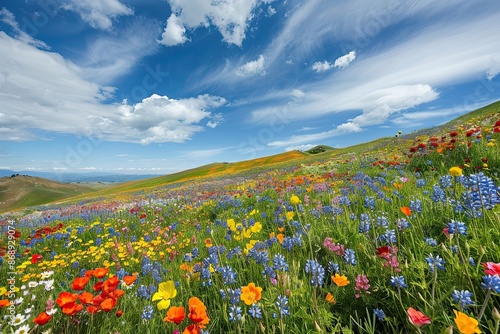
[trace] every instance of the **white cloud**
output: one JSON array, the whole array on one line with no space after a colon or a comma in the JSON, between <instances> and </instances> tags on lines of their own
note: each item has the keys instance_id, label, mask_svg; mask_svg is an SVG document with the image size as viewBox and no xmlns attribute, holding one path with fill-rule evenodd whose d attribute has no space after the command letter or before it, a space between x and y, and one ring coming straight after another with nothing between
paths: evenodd
<instances>
[{"instance_id":1,"label":"white cloud","mask_svg":"<svg viewBox=\"0 0 500 334\"><path fill-rule=\"evenodd\" d=\"M272 1L260 0L230 0L210 1L188 0L168 0L172 11L181 20L177 25L183 26L189 29L194 29L200 27L208 27L212 25L218 29L226 43L241 46L245 36L249 23L253 18L256 12L256 8L262 4L268 4Z\"/></svg>"},{"instance_id":2,"label":"white cloud","mask_svg":"<svg viewBox=\"0 0 500 334\"><path fill-rule=\"evenodd\" d=\"M86 22L96 29L109 30L112 28L112 20L120 16L131 15L135 12L133 10L117 0L68 0L61 5L62 8L71 11L75 12L80 16L82 20Z\"/></svg>"},{"instance_id":3,"label":"white cloud","mask_svg":"<svg viewBox=\"0 0 500 334\"><path fill-rule=\"evenodd\" d=\"M93 40L82 54L81 58L77 60L79 65L85 68L84 74L86 79L97 82L101 84L109 84L114 82L118 78L129 72L138 62L141 58L154 54L159 48L155 39L161 31L160 27L154 23L143 18L137 18L123 30L121 34L117 36L108 35L99 37ZM151 85L153 80L164 80L162 73L150 74L147 79L147 85ZM157 72L157 69L151 69L146 72Z\"/></svg>"},{"instance_id":4,"label":"white cloud","mask_svg":"<svg viewBox=\"0 0 500 334\"><path fill-rule=\"evenodd\" d=\"M322 139L342 133L364 131L369 126L392 121L398 112L423 105L438 98L440 88L450 84L456 85L478 79L477 86L483 85L479 95L473 90L458 103L480 102L484 104L498 96L497 83L480 82L486 72L491 78L496 72L494 59L500 59L500 52L497 46L500 36L500 32L492 32L489 28L500 20L500 12L484 10L470 16L462 10L463 16L454 20L438 21L387 47L377 49L361 59L348 71L338 71L318 80L303 84L300 89L308 92L299 105L289 104L287 99L283 98L286 91L272 91L259 99L258 106L251 111L251 122L266 123L274 112L279 111L289 122L320 117L328 114L343 113L348 115L338 115L345 120L332 130L313 135L276 140L270 145L285 147L293 144L311 142L319 142L318 137ZM455 32L450 36L449 31Z\"/></svg>"},{"instance_id":5,"label":"white cloud","mask_svg":"<svg viewBox=\"0 0 500 334\"><path fill-rule=\"evenodd\" d=\"M210 118L211 114L208 109L220 107L226 103L225 99L219 97L207 95L201 95L195 98L182 99L178 100L154 94L134 105L123 104L118 108L120 112L106 117L98 116L92 118L96 131L96 135L108 140L136 142L143 144L170 142L182 143L190 139L196 132L203 131L203 127L198 125L204 118Z\"/></svg>"},{"instance_id":6,"label":"white cloud","mask_svg":"<svg viewBox=\"0 0 500 334\"><path fill-rule=\"evenodd\" d=\"M299 99L301 99L306 95L302 90L298 89L294 89L291 94L294 98Z\"/></svg>"},{"instance_id":7,"label":"white cloud","mask_svg":"<svg viewBox=\"0 0 500 334\"><path fill-rule=\"evenodd\" d=\"M188 39L185 34L186 30L183 25L181 19L176 16L175 14L171 14L167 21L167 24L162 34L162 38L158 43L168 46L173 46L185 43Z\"/></svg>"},{"instance_id":8,"label":"white cloud","mask_svg":"<svg viewBox=\"0 0 500 334\"><path fill-rule=\"evenodd\" d=\"M317 72L321 72L329 70L333 68L333 64L332 64L327 61L322 62L318 61L312 65L312 69Z\"/></svg>"},{"instance_id":9,"label":"white cloud","mask_svg":"<svg viewBox=\"0 0 500 334\"><path fill-rule=\"evenodd\" d=\"M253 61L250 61L243 65L238 68L235 73L238 76L242 77L246 77L251 76L256 74L265 75L264 65L265 59L263 55L259 55L258 59Z\"/></svg>"},{"instance_id":10,"label":"white cloud","mask_svg":"<svg viewBox=\"0 0 500 334\"><path fill-rule=\"evenodd\" d=\"M488 80L492 80L494 77L500 73L500 55L493 57L491 61L491 65L487 72L487 78Z\"/></svg>"},{"instance_id":11,"label":"white cloud","mask_svg":"<svg viewBox=\"0 0 500 334\"><path fill-rule=\"evenodd\" d=\"M343 69L347 67L356 57L356 52L354 51L352 51L347 54L336 59L333 65L335 67L337 67Z\"/></svg>"},{"instance_id":12,"label":"white cloud","mask_svg":"<svg viewBox=\"0 0 500 334\"><path fill-rule=\"evenodd\" d=\"M35 47L49 50L51 48L47 44L42 41L33 38L21 29L13 14L5 8L0 9L0 21L10 26L16 35L16 38L28 44L35 46Z\"/></svg>"},{"instance_id":13,"label":"white cloud","mask_svg":"<svg viewBox=\"0 0 500 334\"><path fill-rule=\"evenodd\" d=\"M84 70L56 53L40 50L28 44L12 38L0 31L0 66L3 78L0 82L0 97L3 109L10 113L0 113L0 134L3 140L36 140L41 132L34 129L52 132L91 136L104 140L129 142L146 144L156 142L183 142L190 139L193 134L205 128L199 124L206 118L221 122L220 116L212 115L210 111L223 105L226 101L221 97L206 95L182 99L173 99L166 96L153 95L134 105L126 103L119 105L105 103L107 98L113 91L113 87L104 87L88 81L84 77Z\"/></svg>"}]
</instances>

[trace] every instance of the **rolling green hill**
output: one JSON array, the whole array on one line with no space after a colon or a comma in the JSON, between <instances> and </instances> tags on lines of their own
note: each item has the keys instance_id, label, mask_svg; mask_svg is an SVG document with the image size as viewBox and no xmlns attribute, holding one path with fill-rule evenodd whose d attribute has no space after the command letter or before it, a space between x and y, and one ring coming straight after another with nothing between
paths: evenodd
<instances>
[{"instance_id":1,"label":"rolling green hill","mask_svg":"<svg viewBox=\"0 0 500 334\"><path fill-rule=\"evenodd\" d=\"M87 194L95 190L91 188L70 184L63 184L42 178L23 175L18 175L14 176L0 178L0 212L4 212L44 204L65 198L81 194Z\"/></svg>"}]
</instances>

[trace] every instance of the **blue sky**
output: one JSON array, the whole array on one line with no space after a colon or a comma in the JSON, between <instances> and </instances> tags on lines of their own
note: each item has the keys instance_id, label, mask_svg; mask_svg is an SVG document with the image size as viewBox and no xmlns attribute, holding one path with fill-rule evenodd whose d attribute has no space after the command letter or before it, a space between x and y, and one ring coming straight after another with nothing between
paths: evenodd
<instances>
[{"instance_id":1,"label":"blue sky","mask_svg":"<svg viewBox=\"0 0 500 334\"><path fill-rule=\"evenodd\" d=\"M247 160L295 149L304 150L318 144L342 147L440 124L467 112L500 99L500 7L496 0L456 1L280 0L7 0L0 5L0 169L66 172L106 171L136 174L166 174L214 162Z\"/></svg>"}]
</instances>

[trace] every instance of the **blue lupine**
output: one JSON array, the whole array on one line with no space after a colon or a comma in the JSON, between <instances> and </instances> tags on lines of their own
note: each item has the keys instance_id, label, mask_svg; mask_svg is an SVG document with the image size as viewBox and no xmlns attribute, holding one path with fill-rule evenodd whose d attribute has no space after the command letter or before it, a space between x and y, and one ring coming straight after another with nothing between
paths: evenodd
<instances>
[{"instance_id":1,"label":"blue lupine","mask_svg":"<svg viewBox=\"0 0 500 334\"><path fill-rule=\"evenodd\" d=\"M229 321L233 322L236 321L241 321L242 319L242 311L241 307L235 305L231 305L229 309Z\"/></svg>"},{"instance_id":2,"label":"blue lupine","mask_svg":"<svg viewBox=\"0 0 500 334\"><path fill-rule=\"evenodd\" d=\"M435 268L437 268L441 270L445 270L445 268L444 266L446 262L438 255L437 255L434 257L432 253L424 260L428 263L428 264L430 268L430 272L433 273Z\"/></svg>"},{"instance_id":3,"label":"blue lupine","mask_svg":"<svg viewBox=\"0 0 500 334\"><path fill-rule=\"evenodd\" d=\"M153 307L151 305L147 305L143 310L142 315L142 319L147 320L147 321L152 319L153 315Z\"/></svg>"},{"instance_id":4,"label":"blue lupine","mask_svg":"<svg viewBox=\"0 0 500 334\"><path fill-rule=\"evenodd\" d=\"M405 282L405 280L403 276L391 276L390 284L395 287L400 288L406 288L407 286Z\"/></svg>"},{"instance_id":5,"label":"blue lupine","mask_svg":"<svg viewBox=\"0 0 500 334\"><path fill-rule=\"evenodd\" d=\"M353 249L346 249L343 255L343 259L346 264L355 265L357 264L356 255Z\"/></svg>"},{"instance_id":6,"label":"blue lupine","mask_svg":"<svg viewBox=\"0 0 500 334\"><path fill-rule=\"evenodd\" d=\"M237 279L237 272L232 269L229 265L225 265L227 266L221 266L217 268L217 271L221 273L222 279L224 284L231 284L236 283Z\"/></svg>"},{"instance_id":7,"label":"blue lupine","mask_svg":"<svg viewBox=\"0 0 500 334\"><path fill-rule=\"evenodd\" d=\"M448 227L448 233L453 234L457 233L461 235L466 235L467 233L467 228L464 222L457 222L453 220L447 225Z\"/></svg>"},{"instance_id":8,"label":"blue lupine","mask_svg":"<svg viewBox=\"0 0 500 334\"><path fill-rule=\"evenodd\" d=\"M391 229L392 230L387 230L378 238L380 242L381 241L386 241L384 242L389 243L393 244L397 242L397 238L396 235L395 230Z\"/></svg>"},{"instance_id":9,"label":"blue lupine","mask_svg":"<svg viewBox=\"0 0 500 334\"><path fill-rule=\"evenodd\" d=\"M435 202L441 202L445 203L446 201L446 194L443 189L436 185L434 185L433 188L433 192L431 196L431 199Z\"/></svg>"},{"instance_id":10,"label":"blue lupine","mask_svg":"<svg viewBox=\"0 0 500 334\"><path fill-rule=\"evenodd\" d=\"M276 270L288 271L289 268L287 263L286 262L285 258L282 254L278 253L277 255L276 253L273 259L273 269Z\"/></svg>"},{"instance_id":11,"label":"blue lupine","mask_svg":"<svg viewBox=\"0 0 500 334\"><path fill-rule=\"evenodd\" d=\"M280 317L285 316L290 316L290 313L288 303L288 298L285 296L279 295L275 303L278 308L279 313Z\"/></svg>"},{"instance_id":12,"label":"blue lupine","mask_svg":"<svg viewBox=\"0 0 500 334\"><path fill-rule=\"evenodd\" d=\"M384 321L386 316L385 315L384 311L381 309L377 308L373 310L373 311L376 316L378 320L383 321Z\"/></svg>"},{"instance_id":13,"label":"blue lupine","mask_svg":"<svg viewBox=\"0 0 500 334\"><path fill-rule=\"evenodd\" d=\"M425 241L428 245L432 246L436 246L437 245L437 241L433 238L424 238L424 243Z\"/></svg>"},{"instance_id":14,"label":"blue lupine","mask_svg":"<svg viewBox=\"0 0 500 334\"><path fill-rule=\"evenodd\" d=\"M473 294L473 293L467 290L463 290L459 291L455 289L451 295L452 299L456 304L460 304L463 310L466 310L468 305L474 305L474 301L471 298Z\"/></svg>"},{"instance_id":15,"label":"blue lupine","mask_svg":"<svg viewBox=\"0 0 500 334\"><path fill-rule=\"evenodd\" d=\"M491 290L492 290L497 293L500 293L500 279L499 275L486 275L488 276L483 276L483 283L481 283L481 285L484 289Z\"/></svg>"},{"instance_id":16,"label":"blue lupine","mask_svg":"<svg viewBox=\"0 0 500 334\"><path fill-rule=\"evenodd\" d=\"M307 260L306 263L305 268L305 272L307 273L311 273L312 276L310 281L311 285L316 286L320 286L323 284L325 276L325 269L315 260Z\"/></svg>"},{"instance_id":17,"label":"blue lupine","mask_svg":"<svg viewBox=\"0 0 500 334\"><path fill-rule=\"evenodd\" d=\"M262 311L260 307L256 304L252 304L252 305L248 310L248 314L249 314L254 318L261 319L262 317Z\"/></svg>"}]
</instances>

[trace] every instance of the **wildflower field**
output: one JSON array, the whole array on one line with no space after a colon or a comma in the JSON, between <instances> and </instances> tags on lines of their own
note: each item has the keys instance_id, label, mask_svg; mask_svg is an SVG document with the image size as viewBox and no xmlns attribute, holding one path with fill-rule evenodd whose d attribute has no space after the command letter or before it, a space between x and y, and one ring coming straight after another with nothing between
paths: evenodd
<instances>
[{"instance_id":1,"label":"wildflower field","mask_svg":"<svg viewBox=\"0 0 500 334\"><path fill-rule=\"evenodd\" d=\"M17 215L4 214L1 218L0 271L0 331L6 333L396 333L498 333L500 320L500 149L500 104L496 103L471 117L419 135L391 138L391 145L358 152L346 150L316 155L316 161L276 166L253 173L249 171L168 184L143 191L87 200L77 203L40 208Z\"/></svg>"}]
</instances>

